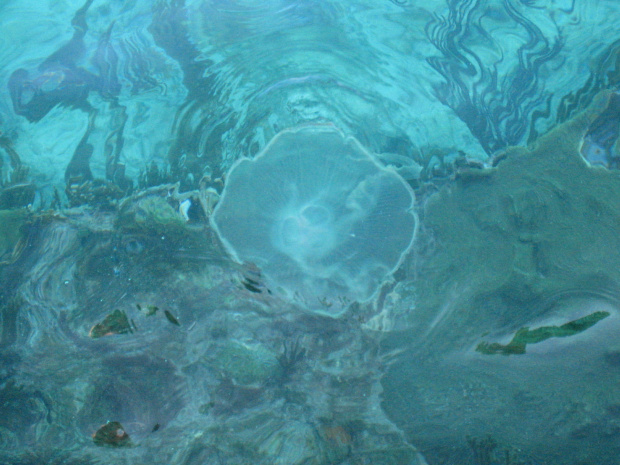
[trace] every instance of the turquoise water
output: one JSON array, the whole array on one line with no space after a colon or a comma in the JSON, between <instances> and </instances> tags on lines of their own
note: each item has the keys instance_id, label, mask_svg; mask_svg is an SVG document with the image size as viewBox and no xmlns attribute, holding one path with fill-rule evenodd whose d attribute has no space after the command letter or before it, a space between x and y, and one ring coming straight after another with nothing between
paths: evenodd
<instances>
[{"instance_id":1,"label":"turquoise water","mask_svg":"<svg viewBox=\"0 0 620 465\"><path fill-rule=\"evenodd\" d=\"M620 349L618 345L620 296L620 96L620 11L614 0L453 0L407 1L3 0L0 11L0 464L240 464L617 465L620 461Z\"/></svg>"}]
</instances>

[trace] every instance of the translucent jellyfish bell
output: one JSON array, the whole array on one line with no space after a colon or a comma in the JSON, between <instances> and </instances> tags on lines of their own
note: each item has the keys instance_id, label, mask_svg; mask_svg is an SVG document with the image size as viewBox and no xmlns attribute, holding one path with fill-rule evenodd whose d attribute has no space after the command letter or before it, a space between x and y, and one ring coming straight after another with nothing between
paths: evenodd
<instances>
[{"instance_id":1,"label":"translucent jellyfish bell","mask_svg":"<svg viewBox=\"0 0 620 465\"><path fill-rule=\"evenodd\" d=\"M387 277L396 270L412 245L416 229L416 218L413 211L414 195L408 184L392 169L382 166L354 137L346 137L332 125L314 125L285 130L277 135L255 159L241 159L233 165L227 177L224 190L211 218L211 224L232 257L237 261L254 263L261 269L273 292L296 301L312 311L337 315L352 301L364 302L370 300Z\"/></svg>"}]
</instances>

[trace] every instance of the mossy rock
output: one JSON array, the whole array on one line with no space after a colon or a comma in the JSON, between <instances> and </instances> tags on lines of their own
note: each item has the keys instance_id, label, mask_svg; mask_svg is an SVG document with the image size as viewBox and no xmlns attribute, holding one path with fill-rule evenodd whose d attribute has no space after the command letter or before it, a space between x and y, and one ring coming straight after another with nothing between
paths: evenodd
<instances>
[{"instance_id":1,"label":"mossy rock","mask_svg":"<svg viewBox=\"0 0 620 465\"><path fill-rule=\"evenodd\" d=\"M167 199L159 195L149 195L126 204L121 209L117 222L117 226L126 231L134 231L164 233L182 233L186 227L186 222L181 213L170 204Z\"/></svg>"},{"instance_id":2,"label":"mossy rock","mask_svg":"<svg viewBox=\"0 0 620 465\"><path fill-rule=\"evenodd\" d=\"M236 383L242 385L251 385L262 384L271 378L278 376L281 370L281 367L275 354L262 346L258 345L248 345L234 341L226 341L222 346L217 349L214 359L214 368L218 369L224 376L231 379Z\"/></svg>"},{"instance_id":3,"label":"mossy rock","mask_svg":"<svg viewBox=\"0 0 620 465\"><path fill-rule=\"evenodd\" d=\"M433 322L439 310L448 305L455 312L451 325L480 331L476 323L494 318L501 324L501 308L507 309L506 319L515 317L508 314L511 306L525 307L567 290L587 290L592 292L620 284L620 222L620 172L588 164L579 153L580 144L589 126L606 107L611 93L605 92L584 112L540 138L534 146L528 148L516 147L507 149L496 167L476 171L477 176L459 175L454 183L445 186L428 200L422 215L424 227L435 246L419 263L416 282L417 294L416 311L411 314L415 326L422 327ZM462 332L464 339L472 336Z\"/></svg>"}]
</instances>

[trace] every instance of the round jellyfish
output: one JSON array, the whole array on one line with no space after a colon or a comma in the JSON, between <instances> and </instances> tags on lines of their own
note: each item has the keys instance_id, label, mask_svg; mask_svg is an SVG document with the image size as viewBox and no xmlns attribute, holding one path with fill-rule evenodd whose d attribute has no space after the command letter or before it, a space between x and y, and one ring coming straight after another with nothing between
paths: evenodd
<instances>
[{"instance_id":1,"label":"round jellyfish","mask_svg":"<svg viewBox=\"0 0 620 465\"><path fill-rule=\"evenodd\" d=\"M221 198L210 219L212 227L233 259L240 263L253 263L261 269L267 285L273 292L314 312L338 316L353 302L367 302L373 298L382 284L399 266L412 245L416 230L416 216L414 212L414 192L394 169L383 165L353 137L348 137L332 125L307 125L282 131L253 159L240 159L230 168Z\"/></svg>"}]
</instances>

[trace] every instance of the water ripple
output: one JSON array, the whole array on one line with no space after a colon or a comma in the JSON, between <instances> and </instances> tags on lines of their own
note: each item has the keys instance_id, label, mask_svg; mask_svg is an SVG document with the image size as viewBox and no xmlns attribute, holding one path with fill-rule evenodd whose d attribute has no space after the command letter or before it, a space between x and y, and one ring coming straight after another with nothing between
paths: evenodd
<instances>
[{"instance_id":1,"label":"water ripple","mask_svg":"<svg viewBox=\"0 0 620 465\"><path fill-rule=\"evenodd\" d=\"M427 36L443 55L429 58L429 64L444 77L445 82L435 87L436 95L442 102L451 107L466 124L488 153L492 153L508 145L517 145L525 142L536 122L537 113L545 110L551 96L538 77L541 67L557 58L564 44L559 30L549 29L550 25L538 17L535 21L524 15L523 7L517 7L513 2L506 0L499 5L482 0L454 1L449 2L450 11L447 17L438 17L427 26ZM518 58L515 64L514 55Z\"/></svg>"}]
</instances>

